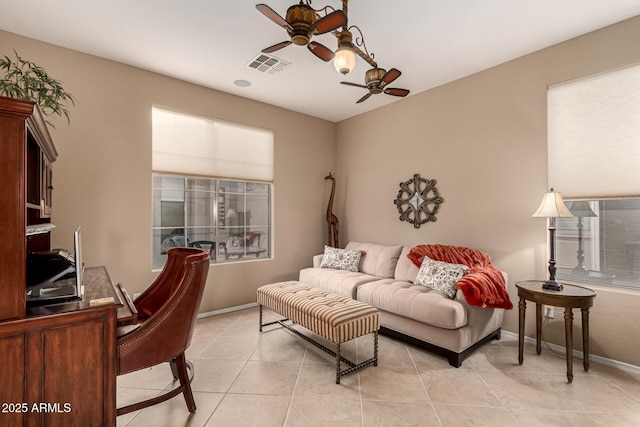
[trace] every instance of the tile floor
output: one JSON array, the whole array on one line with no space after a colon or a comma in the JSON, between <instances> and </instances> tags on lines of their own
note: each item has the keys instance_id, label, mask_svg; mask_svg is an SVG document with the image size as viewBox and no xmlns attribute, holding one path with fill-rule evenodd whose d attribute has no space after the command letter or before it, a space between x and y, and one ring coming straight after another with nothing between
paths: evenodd
<instances>
[{"instance_id":1,"label":"tile floor","mask_svg":"<svg viewBox=\"0 0 640 427\"><path fill-rule=\"evenodd\" d=\"M342 378L341 385L336 385L334 359L288 331L276 326L262 333L258 333L258 309L254 308L199 319L192 343L186 355L195 365L196 375L192 385L198 410L191 416L181 396L147 409L118 417L116 425L129 427L274 426L473 426L640 426L640 375L592 362L590 372L584 372L580 361L574 361L574 379L572 385L566 382L566 361L547 347L543 347L542 356L535 355L535 345L526 343L524 365L517 364L517 339L509 335L485 345L457 369L450 367L444 358L394 339L380 335L380 364ZM156 395L161 390L172 385L168 364L118 377L118 406ZM373 337L365 336L342 346L352 360L371 357Z\"/></svg>"}]
</instances>

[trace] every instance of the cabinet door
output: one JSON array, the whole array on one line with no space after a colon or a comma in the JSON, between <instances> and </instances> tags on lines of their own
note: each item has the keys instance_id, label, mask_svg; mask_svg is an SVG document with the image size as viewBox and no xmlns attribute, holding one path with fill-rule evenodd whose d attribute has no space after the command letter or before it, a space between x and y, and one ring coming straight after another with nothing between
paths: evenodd
<instances>
[{"instance_id":1,"label":"cabinet door","mask_svg":"<svg viewBox=\"0 0 640 427\"><path fill-rule=\"evenodd\" d=\"M103 403L105 399L104 393L105 385L104 370L105 362L103 322L98 319L79 324L44 330L43 369L44 384L42 401L44 412L44 426L68 426L72 424L80 426L102 426L104 418Z\"/></svg>"},{"instance_id":2,"label":"cabinet door","mask_svg":"<svg viewBox=\"0 0 640 427\"><path fill-rule=\"evenodd\" d=\"M0 404L0 425L8 427L19 426L23 425L27 411L24 404L28 406L27 397L25 393L25 347L26 339L25 335L16 335L10 336L0 337L0 352L3 360L0 366Z\"/></svg>"},{"instance_id":3,"label":"cabinet door","mask_svg":"<svg viewBox=\"0 0 640 427\"><path fill-rule=\"evenodd\" d=\"M9 117L0 114L0 180L1 184L0 199L0 289L2 293L0 300L0 320L23 317L25 313L25 265L26 261L25 244L25 229L26 225L25 204L25 196L26 190L24 178L26 159L24 118ZM0 97L0 111L3 104Z\"/></svg>"},{"instance_id":4,"label":"cabinet door","mask_svg":"<svg viewBox=\"0 0 640 427\"><path fill-rule=\"evenodd\" d=\"M44 426L48 427L65 426L80 426L84 427L115 426L116 385L115 366L115 343L116 307L73 312L58 315L48 315L7 322L0 322L0 352L2 359L0 366L0 405L5 405L5 414L0 406L0 426Z\"/></svg>"},{"instance_id":5,"label":"cabinet door","mask_svg":"<svg viewBox=\"0 0 640 427\"><path fill-rule=\"evenodd\" d=\"M40 192L40 218L50 218L52 209L52 197L53 185L52 180L53 176L52 165L43 153L41 163L41 172L40 183L41 187Z\"/></svg>"}]
</instances>

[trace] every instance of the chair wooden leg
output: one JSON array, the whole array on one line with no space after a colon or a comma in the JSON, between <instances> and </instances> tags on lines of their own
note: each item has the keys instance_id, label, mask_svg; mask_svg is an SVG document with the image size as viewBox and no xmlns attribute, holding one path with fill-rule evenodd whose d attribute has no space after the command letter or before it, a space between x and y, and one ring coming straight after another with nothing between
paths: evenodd
<instances>
[{"instance_id":1,"label":"chair wooden leg","mask_svg":"<svg viewBox=\"0 0 640 427\"><path fill-rule=\"evenodd\" d=\"M187 407L190 413L196 412L196 406L192 391L190 384L193 380L194 376L194 368L192 363L186 360L184 352L169 362L175 379L179 379L180 385L168 392L150 399L122 407L117 409L116 414L118 416L145 408L165 401L182 393L184 397Z\"/></svg>"},{"instance_id":2,"label":"chair wooden leg","mask_svg":"<svg viewBox=\"0 0 640 427\"><path fill-rule=\"evenodd\" d=\"M179 375L177 365L176 360L174 357L169 363L170 367L173 377L174 380L178 380L179 379Z\"/></svg>"},{"instance_id":3,"label":"chair wooden leg","mask_svg":"<svg viewBox=\"0 0 640 427\"><path fill-rule=\"evenodd\" d=\"M177 371L186 404L189 412L193 413L197 410L190 383L193 379L194 375L194 368L192 364L186 361L184 353L181 353L175 360L176 369ZM188 371L187 366L189 366L190 373Z\"/></svg>"}]
</instances>

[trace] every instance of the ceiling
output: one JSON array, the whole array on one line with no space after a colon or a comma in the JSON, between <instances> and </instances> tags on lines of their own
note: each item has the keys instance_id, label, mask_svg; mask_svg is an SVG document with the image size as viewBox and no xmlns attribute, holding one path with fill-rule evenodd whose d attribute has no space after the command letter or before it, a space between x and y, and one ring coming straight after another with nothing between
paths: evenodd
<instances>
[{"instance_id":1,"label":"ceiling","mask_svg":"<svg viewBox=\"0 0 640 427\"><path fill-rule=\"evenodd\" d=\"M271 54L291 64L275 74L262 73L247 66L264 48L288 39L285 30L268 19L255 8L255 3L264 2L284 18L288 7L299 2L295 0L120 0L97 1L77 0L1 0L0 5L0 29L135 66L208 87L336 122L402 99L384 94L374 95L361 104L354 103L367 92L363 89L339 84L340 80L364 84L364 72L371 67L360 58L352 74L341 76L330 63L320 61L305 48L292 45ZM398 68L404 74L388 86L410 89L410 96L571 38L640 14L639 0L352 0L349 4L349 25L356 25L362 29L367 47L382 69ZM312 38L335 50L337 41L331 33ZM338 0L314 0L311 5L318 10L327 4L339 9L342 3ZM246 80L252 84L248 87L235 86L235 80Z\"/></svg>"}]
</instances>

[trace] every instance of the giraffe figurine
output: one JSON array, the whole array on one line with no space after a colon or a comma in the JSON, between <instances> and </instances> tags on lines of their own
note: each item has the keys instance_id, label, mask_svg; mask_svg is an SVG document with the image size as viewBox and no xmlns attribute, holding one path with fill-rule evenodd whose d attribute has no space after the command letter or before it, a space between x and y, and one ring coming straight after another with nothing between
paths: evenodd
<instances>
[{"instance_id":1,"label":"giraffe figurine","mask_svg":"<svg viewBox=\"0 0 640 427\"><path fill-rule=\"evenodd\" d=\"M336 183L335 179L335 175L331 171L328 176L325 177L325 180L332 180L332 186L330 198L328 204L326 215L327 227L327 245L332 247L339 248L339 224L337 216L332 212Z\"/></svg>"}]
</instances>

